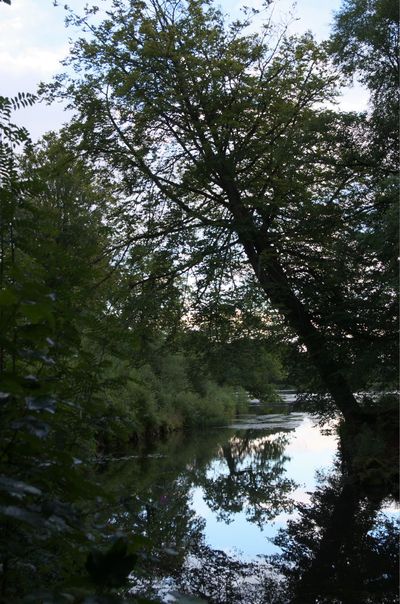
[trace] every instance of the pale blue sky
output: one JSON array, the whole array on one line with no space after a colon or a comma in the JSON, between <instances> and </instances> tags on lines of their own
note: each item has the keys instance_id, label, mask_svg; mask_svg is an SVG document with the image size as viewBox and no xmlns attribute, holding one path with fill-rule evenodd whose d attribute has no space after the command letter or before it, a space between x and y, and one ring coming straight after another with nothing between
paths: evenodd
<instances>
[{"instance_id":1,"label":"pale blue sky","mask_svg":"<svg viewBox=\"0 0 400 604\"><path fill-rule=\"evenodd\" d=\"M21 91L35 91L38 83L43 80L50 80L60 69L59 61L68 54L68 38L75 33L64 28L64 12L62 7L64 0L60 1L61 6L54 8L52 0L12 0L12 6L0 3L0 95L12 96ZM311 29L319 40L327 37L333 14L340 6L342 0L298 0L297 5L293 10L297 20L292 23L290 31L301 32ZM38 106L20 112L15 120L25 125L35 139L46 131L58 128L66 118L60 105L50 107ZM354 110L365 108L367 94L358 87L346 92L340 105L345 109ZM290 0L276 0L274 18L278 20L285 19L293 4ZM231 16L238 15L242 3L238 0L220 0L219 4ZM86 3L86 0L66 0L71 7L79 12ZM243 4L256 8L261 8L263 0L244 0ZM107 4L107 0L100 0L99 4Z\"/></svg>"}]
</instances>

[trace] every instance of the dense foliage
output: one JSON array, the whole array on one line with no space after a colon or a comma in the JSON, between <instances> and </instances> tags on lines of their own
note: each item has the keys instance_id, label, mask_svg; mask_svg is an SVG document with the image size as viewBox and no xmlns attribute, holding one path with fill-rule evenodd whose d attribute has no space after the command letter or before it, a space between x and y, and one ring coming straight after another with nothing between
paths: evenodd
<instances>
[{"instance_id":1,"label":"dense foliage","mask_svg":"<svg viewBox=\"0 0 400 604\"><path fill-rule=\"evenodd\" d=\"M75 114L68 132L72 141L97 167L115 181L123 195L127 226L124 241L144 239L170 255L175 271L195 279L197 293L208 290L214 299L231 299L241 314L235 291L237 286L259 290L272 304L310 358L319 376L320 384L347 418L360 413L353 390L395 375L393 361L396 299L393 276L393 249L382 248L382 237L394 240L393 199L395 184L387 137L371 147L367 144L379 126L366 115L351 114L325 108L337 93L341 75L332 65L325 44L318 45L309 34L301 37L277 36L269 20L259 34L248 34L249 19L229 23L211 2L116 2L111 13L97 25L90 24L91 10L82 18L71 15L71 22L91 32L74 45L67 62L77 74L60 77L48 92L69 100Z\"/></svg>"},{"instance_id":2,"label":"dense foliage","mask_svg":"<svg viewBox=\"0 0 400 604\"><path fill-rule=\"evenodd\" d=\"M2 596L6 602L44 585L61 586L75 574L86 580L83 593L99 583L114 556L117 568L127 555L126 574L99 584L103 590L118 586L138 557L126 551L127 544L118 541L106 559L89 557L85 572L85 560L92 547L93 534L103 532L84 520L88 501L105 496L88 477L88 463L99 453L121 448L127 443L156 437L177 428L223 423L248 404L245 389L259 395L271 393L271 383L282 375L279 362L268 350L268 343L260 339L254 351L244 335L237 359L247 359L242 374L214 361L229 344L229 334L214 340L199 328L194 332L184 320L182 294L176 280L158 284L153 275L170 266L168 255L142 245L132 248L124 259L110 252L117 246L112 229L113 193L81 159L75 157L58 136L50 135L34 148L26 132L11 123L11 109L32 100L22 94L17 100L2 99L1 193L0 350L1 440L0 482L2 526L1 530ZM267 373L260 375L260 352L263 356ZM112 532L103 538L106 544L112 537ZM208 348L215 354L211 363ZM16 152L14 145L25 145Z\"/></svg>"},{"instance_id":3,"label":"dense foliage","mask_svg":"<svg viewBox=\"0 0 400 604\"><path fill-rule=\"evenodd\" d=\"M0 97L0 420L0 601L106 602L116 594L133 568L151 570L146 551L148 539L121 536L112 522L92 513L96 504L100 509L108 495L92 478L91 463L100 455L159 438L172 431L226 423L254 397L271 400L285 379L326 394L347 420L363 417L364 408L353 394L358 389L388 390L396 384L396 170L395 135L397 37L396 14L390 2L347 0L338 16L331 42L318 45L310 34L298 37L277 33L269 19L257 34L250 33L251 11L241 21L229 22L210 0L165 1L113 0L105 20L90 21L99 9L87 7L84 17L69 13L69 22L85 30L65 63L73 68L44 88L48 98L67 98L75 116L59 134L50 133L34 146L26 130L13 124L12 112L35 102L34 96L20 94L14 99ZM209 486L209 497L226 511L234 510L249 496L257 523L267 516L258 494L277 500L291 489L274 460L280 445L278 441L262 450L255 469L236 469L242 458L233 446L224 450L230 478ZM355 73L371 91L371 112L359 115L326 108L346 77ZM176 497L184 503L188 495L183 486ZM204 558L211 554L199 543Z\"/></svg>"}]
</instances>

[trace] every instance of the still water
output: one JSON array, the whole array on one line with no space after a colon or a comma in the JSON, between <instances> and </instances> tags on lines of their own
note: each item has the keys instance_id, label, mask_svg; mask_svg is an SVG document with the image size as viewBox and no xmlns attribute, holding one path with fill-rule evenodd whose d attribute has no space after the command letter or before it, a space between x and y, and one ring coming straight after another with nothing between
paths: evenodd
<instances>
[{"instance_id":1,"label":"still water","mask_svg":"<svg viewBox=\"0 0 400 604\"><path fill-rule=\"evenodd\" d=\"M225 445L221 445L208 467L206 475L209 483L225 483L230 480L237 486L239 481L235 476L226 457L227 446L232 453L237 472L242 471L243 489L245 479L260 472L275 491L273 500L264 496L268 489L260 490L258 501L246 497L246 492L239 510L225 515L223 505L219 510L207 495L210 486L193 486L192 491L192 505L197 514L206 520L204 532L207 545L246 559L254 559L261 555L272 554L280 549L270 541L294 514L293 508L296 503L310 501L310 492L315 490L317 472L328 471L332 466L337 450L337 439L335 435L322 434L311 418L301 413L261 415L243 417L230 426L234 432ZM261 460L264 452L270 455L264 465ZM261 521L256 521L257 511Z\"/></svg>"},{"instance_id":2,"label":"still water","mask_svg":"<svg viewBox=\"0 0 400 604\"><path fill-rule=\"evenodd\" d=\"M231 424L217 429L205 429L192 434L174 434L166 441L121 459L111 459L101 464L101 477L117 502L108 512L108 522L126 534L146 536L152 545L143 564L144 575L132 578L131 592L140 592L165 602L189 602L185 598L194 596L204 602L224 604L335 602L397 602L395 506L388 492L365 493L351 476L345 474L338 456L338 440L335 430L323 431L308 414L295 412L260 414L255 406L253 413L240 417Z\"/></svg>"}]
</instances>

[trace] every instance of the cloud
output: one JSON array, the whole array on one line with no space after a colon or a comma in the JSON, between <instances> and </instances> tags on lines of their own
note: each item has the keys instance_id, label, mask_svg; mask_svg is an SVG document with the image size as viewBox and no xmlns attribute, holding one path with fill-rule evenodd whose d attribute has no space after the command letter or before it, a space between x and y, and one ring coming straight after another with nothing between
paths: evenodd
<instances>
[{"instance_id":1,"label":"cloud","mask_svg":"<svg viewBox=\"0 0 400 604\"><path fill-rule=\"evenodd\" d=\"M74 31L65 29L64 20L64 10L54 7L51 0L15 0L10 7L0 5L0 66L2 74L12 74L15 79L19 73L22 79L28 73L37 73L39 78L47 74L51 74L59 69L59 61L65 57L68 51L68 38ZM72 8L83 9L83 0L72 0Z\"/></svg>"},{"instance_id":2,"label":"cloud","mask_svg":"<svg viewBox=\"0 0 400 604\"><path fill-rule=\"evenodd\" d=\"M5 77L9 76L15 79L19 76L21 80L26 77L32 78L33 75L37 75L38 82L43 77L50 77L56 72L60 70L60 60L65 57L68 51L68 47L66 45L55 51L48 49L33 46L24 48L23 52L15 53L8 51L0 51L0 72Z\"/></svg>"},{"instance_id":3,"label":"cloud","mask_svg":"<svg viewBox=\"0 0 400 604\"><path fill-rule=\"evenodd\" d=\"M65 14L62 8L54 8L52 0L14 0L10 6L0 5L0 95L14 96L19 92L36 92L39 81L49 81L54 75L63 69L59 62L68 55L68 39L74 32L65 28L64 21ZM26 127L34 140L50 129L58 129L67 119L60 106L48 107L42 104L16 112L13 121ZM84 5L84 0L69 0L68 4L79 12Z\"/></svg>"}]
</instances>

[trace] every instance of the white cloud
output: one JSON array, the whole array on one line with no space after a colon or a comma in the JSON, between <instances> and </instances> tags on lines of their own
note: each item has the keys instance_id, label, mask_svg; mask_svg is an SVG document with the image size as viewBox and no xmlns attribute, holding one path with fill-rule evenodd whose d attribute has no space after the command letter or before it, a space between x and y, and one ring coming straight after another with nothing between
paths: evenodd
<instances>
[{"instance_id":1,"label":"white cloud","mask_svg":"<svg viewBox=\"0 0 400 604\"><path fill-rule=\"evenodd\" d=\"M13 0L11 7L0 3L0 95L14 96L19 92L36 92L39 81L48 81L58 72L62 70L60 62L68 54L68 39L73 32L65 28L64 21L65 14L62 7L54 8L52 0ZM47 107L43 105L38 105L17 112L13 118L15 122L26 127L34 140L47 131L59 128L66 119L61 106ZM69 0L68 4L78 11L84 7L86 0Z\"/></svg>"},{"instance_id":2,"label":"white cloud","mask_svg":"<svg viewBox=\"0 0 400 604\"><path fill-rule=\"evenodd\" d=\"M17 53L13 53L9 51L0 51L0 62L1 66L0 71L4 77L10 76L15 79L17 75L21 78L37 76L38 81L44 77L50 77L60 69L60 60L65 57L68 51L68 47L66 45L55 51L44 48L40 48L33 46L24 48L23 52Z\"/></svg>"}]
</instances>

